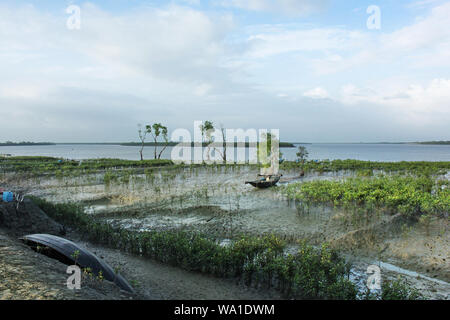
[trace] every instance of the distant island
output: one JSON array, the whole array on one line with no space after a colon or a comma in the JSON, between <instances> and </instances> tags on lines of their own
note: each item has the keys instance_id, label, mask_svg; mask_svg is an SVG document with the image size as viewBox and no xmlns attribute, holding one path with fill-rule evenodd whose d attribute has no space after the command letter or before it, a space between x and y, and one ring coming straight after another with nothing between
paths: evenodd
<instances>
[{"instance_id":1,"label":"distant island","mask_svg":"<svg viewBox=\"0 0 450 320\"><path fill-rule=\"evenodd\" d=\"M295 146L294 144L286 142L280 142L279 145L280 148L294 148ZM121 146L141 146L142 144L143 143L135 142L130 142L128 143L120 143ZM151 142L147 142L143 145L148 146L164 146L167 144L158 142L159 143ZM168 142L167 145L170 146L175 146L180 144L180 142ZM222 142L217 142L212 144L215 146L220 147L222 146ZM181 145L189 145L194 146L194 142L188 143L190 142ZM250 144L249 142L245 142L245 147L248 148ZM210 144L206 143L201 144L204 146L208 146ZM234 146L237 147L237 143L235 141Z\"/></svg>"},{"instance_id":2,"label":"distant island","mask_svg":"<svg viewBox=\"0 0 450 320\"><path fill-rule=\"evenodd\" d=\"M49 145L55 145L55 143L47 142L30 142L26 141L20 142L14 142L9 141L2 143L0 141L0 146L30 146Z\"/></svg>"},{"instance_id":3,"label":"distant island","mask_svg":"<svg viewBox=\"0 0 450 320\"><path fill-rule=\"evenodd\" d=\"M433 145L450 145L450 141L428 141L424 142L415 142L416 144Z\"/></svg>"},{"instance_id":4,"label":"distant island","mask_svg":"<svg viewBox=\"0 0 450 320\"><path fill-rule=\"evenodd\" d=\"M356 142L344 143L346 142L338 143L327 143L330 144L364 144L371 145L376 144L395 145L415 144L430 145L450 145L450 141L434 141L414 142L387 142L381 141L383 142ZM314 143L317 144L322 144L320 143Z\"/></svg>"},{"instance_id":5,"label":"distant island","mask_svg":"<svg viewBox=\"0 0 450 320\"><path fill-rule=\"evenodd\" d=\"M76 142L64 143L42 142L14 142L8 141L4 143L0 143L0 146L31 146L54 145L109 145L132 146L140 146L143 144L139 142L129 142L125 143L121 142L88 142L84 143ZM163 142L147 142L143 145L148 146L159 146L163 147L167 144ZM280 148L293 148L296 146L292 143L286 142L280 142L279 145ZM181 143L179 142L168 142L167 145L172 147ZM218 142L213 145L217 147L222 147L222 142ZM248 148L250 144L249 142L245 142L245 147ZM189 145L194 146L193 142L185 144ZM203 143L203 146L208 146L208 143ZM235 141L234 146L237 147L237 143Z\"/></svg>"},{"instance_id":6,"label":"distant island","mask_svg":"<svg viewBox=\"0 0 450 320\"><path fill-rule=\"evenodd\" d=\"M9 141L5 142L0 142L0 146L34 146L57 145L109 145L132 146L140 146L143 145L139 142L68 142L64 143L44 142L28 142L30 141L16 142ZM424 141L422 142L351 142L347 143L343 142L337 143L322 143L300 142L280 142L279 145L280 148L294 148L298 145L325 144L410 144L433 145L450 145L450 141ZM160 146L162 147L166 145L164 142L146 142L144 146ZM170 141L167 145L172 147L181 143L179 142L174 142ZM214 146L219 147L222 145L222 142L216 142ZM248 148L250 144L247 141L244 146ZM192 142L187 144L192 146L195 144ZM203 146L207 146L209 143L203 143ZM236 148L237 144L235 141L234 145Z\"/></svg>"}]
</instances>

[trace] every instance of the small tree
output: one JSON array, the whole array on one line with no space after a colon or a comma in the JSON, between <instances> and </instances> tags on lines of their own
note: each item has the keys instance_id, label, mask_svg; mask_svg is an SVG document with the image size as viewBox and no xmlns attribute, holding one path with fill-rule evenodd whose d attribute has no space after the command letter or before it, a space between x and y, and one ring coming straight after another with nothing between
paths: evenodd
<instances>
[{"instance_id":1,"label":"small tree","mask_svg":"<svg viewBox=\"0 0 450 320\"><path fill-rule=\"evenodd\" d=\"M141 149L139 150L140 156L140 160L143 161L143 151L147 134L151 132L151 126L146 124L145 129L143 129L141 124L138 124L138 132L141 143Z\"/></svg>"},{"instance_id":2,"label":"small tree","mask_svg":"<svg viewBox=\"0 0 450 320\"><path fill-rule=\"evenodd\" d=\"M223 160L225 164L227 160L227 150L226 135L226 131L223 125L224 124L220 124L220 128L222 136L223 154L221 154Z\"/></svg>"},{"instance_id":3,"label":"small tree","mask_svg":"<svg viewBox=\"0 0 450 320\"><path fill-rule=\"evenodd\" d=\"M168 144L168 129L160 123L155 123L151 126L150 133L151 133L155 143L154 150L154 159L160 159L161 156L164 150L167 148ZM158 155L157 156L157 151L158 139L161 134L165 142L164 146Z\"/></svg>"},{"instance_id":4,"label":"small tree","mask_svg":"<svg viewBox=\"0 0 450 320\"><path fill-rule=\"evenodd\" d=\"M210 150L210 145L213 141L212 140L212 133L214 129L214 125L212 121L205 120L207 121L203 122L205 123L200 125L200 128L202 136L202 139L203 141L204 139L208 146L208 148L207 152L208 158L207 160L209 160Z\"/></svg>"},{"instance_id":5,"label":"small tree","mask_svg":"<svg viewBox=\"0 0 450 320\"><path fill-rule=\"evenodd\" d=\"M279 149L279 139L273 134L267 132L261 136L261 140L257 144L257 150L258 160L261 164L260 173L262 175L269 175L278 174L278 165L282 155Z\"/></svg>"},{"instance_id":6,"label":"small tree","mask_svg":"<svg viewBox=\"0 0 450 320\"><path fill-rule=\"evenodd\" d=\"M200 128L203 140L206 136L206 142L209 143L210 143L212 138L211 136L214 129L214 125L212 121L210 121L206 120L204 124L200 125Z\"/></svg>"},{"instance_id":7,"label":"small tree","mask_svg":"<svg viewBox=\"0 0 450 320\"><path fill-rule=\"evenodd\" d=\"M219 153L219 154L222 158L223 162L226 163L227 159L227 154L226 156L227 151L226 136L226 130L223 125L224 124L220 124L220 128L222 139L222 151L219 149L215 147L214 148L215 151Z\"/></svg>"},{"instance_id":8,"label":"small tree","mask_svg":"<svg viewBox=\"0 0 450 320\"><path fill-rule=\"evenodd\" d=\"M258 157L261 158L260 161L263 161L262 156L263 158L264 152L264 150L260 148L265 142L266 146L266 151L265 153L267 157L272 157L272 141L277 141L279 145L279 140L276 136L269 132L268 132L262 137L262 141L259 141L261 142L257 144L257 147ZM283 155L279 149L279 146L278 148L278 158L281 159Z\"/></svg>"},{"instance_id":9,"label":"small tree","mask_svg":"<svg viewBox=\"0 0 450 320\"><path fill-rule=\"evenodd\" d=\"M298 148L298 152L296 154L299 162L303 164L305 163L306 159L307 159L309 154L305 146L299 146Z\"/></svg>"},{"instance_id":10,"label":"small tree","mask_svg":"<svg viewBox=\"0 0 450 320\"><path fill-rule=\"evenodd\" d=\"M163 148L161 150L158 156L158 159L160 159L162 154L167 147L169 143L168 134L168 129L165 127L163 127L162 132L162 136L164 140L165 144Z\"/></svg>"}]
</instances>

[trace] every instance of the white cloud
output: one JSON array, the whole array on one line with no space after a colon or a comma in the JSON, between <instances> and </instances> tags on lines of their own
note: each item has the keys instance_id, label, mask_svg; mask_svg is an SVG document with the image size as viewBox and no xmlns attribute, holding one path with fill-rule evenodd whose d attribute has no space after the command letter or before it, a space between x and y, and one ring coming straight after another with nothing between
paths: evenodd
<instances>
[{"instance_id":1,"label":"white cloud","mask_svg":"<svg viewBox=\"0 0 450 320\"><path fill-rule=\"evenodd\" d=\"M400 93L397 99L391 99L390 104L402 107L406 110L409 110L413 112L418 112L422 114L449 113L450 111L450 79L433 79L427 86L417 85L410 85L405 91Z\"/></svg>"},{"instance_id":2,"label":"white cloud","mask_svg":"<svg viewBox=\"0 0 450 320\"><path fill-rule=\"evenodd\" d=\"M293 30L276 30L272 32L262 33L253 35L248 38L249 48L248 54L252 57L259 58L263 58L279 54L287 53L320 51L333 50L346 50L354 48L358 48L362 46L361 40L365 40L361 32L335 28L317 28L313 29Z\"/></svg>"},{"instance_id":3,"label":"white cloud","mask_svg":"<svg viewBox=\"0 0 450 320\"><path fill-rule=\"evenodd\" d=\"M441 3L444 1L442 0L419 0L421 1L416 1L411 3L407 5L410 8L422 8L427 6L436 4L437 3Z\"/></svg>"},{"instance_id":4,"label":"white cloud","mask_svg":"<svg viewBox=\"0 0 450 320\"><path fill-rule=\"evenodd\" d=\"M174 5L164 8L143 8L118 15L113 15L91 4L85 4L82 8L82 16L81 31L70 31L65 28L65 15L57 18L42 13L30 6L13 9L2 7L0 11L0 54L8 60L2 60L7 65L13 58L16 62L37 61L52 57L64 59L63 53L75 58L74 64L82 62L86 68L94 65L98 72L100 67L109 73L111 69L121 73L134 73L142 75L164 77L182 80L205 75L217 68L217 61L224 53L224 38L234 23L229 16L211 17L200 11Z\"/></svg>"},{"instance_id":5,"label":"white cloud","mask_svg":"<svg viewBox=\"0 0 450 320\"><path fill-rule=\"evenodd\" d=\"M199 11L181 7L173 6L166 9L153 9L140 11L118 17L102 12L94 8L92 18L85 18L83 25L83 41L79 43L79 51L101 63L117 69L125 69L141 74L178 81L209 77L209 73L217 69L217 61L224 52L223 39L232 26L232 20L225 16L214 19ZM82 16L89 16L85 11Z\"/></svg>"},{"instance_id":6,"label":"white cloud","mask_svg":"<svg viewBox=\"0 0 450 320\"><path fill-rule=\"evenodd\" d=\"M380 43L385 51L394 51L397 53L407 53L413 50L424 49L431 49L442 43L448 43L450 40L450 21L448 18L450 15L450 2L433 8L430 15L410 25L388 34L383 35Z\"/></svg>"},{"instance_id":7,"label":"white cloud","mask_svg":"<svg viewBox=\"0 0 450 320\"><path fill-rule=\"evenodd\" d=\"M329 0L223 0L219 2L219 4L226 7L235 7L247 10L258 11L278 12L289 15L305 15L322 10L328 5Z\"/></svg>"},{"instance_id":8,"label":"white cloud","mask_svg":"<svg viewBox=\"0 0 450 320\"><path fill-rule=\"evenodd\" d=\"M198 96L205 96L211 89L211 85L204 83L199 85L194 89L194 93Z\"/></svg>"},{"instance_id":9,"label":"white cloud","mask_svg":"<svg viewBox=\"0 0 450 320\"><path fill-rule=\"evenodd\" d=\"M426 85L410 84L401 89L397 88L390 88L388 83L381 85L376 91L372 88L360 87L350 84L343 86L337 100L346 105L361 106L361 105L376 106L388 116L394 118L400 122L411 125L431 125L439 123L450 123L450 79L434 79Z\"/></svg>"},{"instance_id":10,"label":"white cloud","mask_svg":"<svg viewBox=\"0 0 450 320\"><path fill-rule=\"evenodd\" d=\"M316 88L309 90L303 93L303 96L315 99L324 99L329 97L329 96L328 92L324 89L320 87L316 87Z\"/></svg>"},{"instance_id":11,"label":"white cloud","mask_svg":"<svg viewBox=\"0 0 450 320\"><path fill-rule=\"evenodd\" d=\"M26 82L38 87L44 84L50 87L86 87L114 92L118 90L146 97L170 93L175 100L173 93L191 94L198 93L198 84L208 85L208 90L202 89L203 94L217 90L232 90L233 86L229 77L227 69L219 64L225 55L226 49L224 39L227 33L233 26L232 18L228 15L209 16L201 11L173 5L163 8L142 8L114 15L89 3L82 6L82 22L80 31L68 31L65 23L66 15L52 16L41 12L31 6L8 7L2 6L0 12L0 68L2 72L0 83L9 84L11 78L16 79L18 83ZM12 90L4 88L0 94L7 95Z\"/></svg>"},{"instance_id":12,"label":"white cloud","mask_svg":"<svg viewBox=\"0 0 450 320\"><path fill-rule=\"evenodd\" d=\"M12 99L37 99L46 93L46 89L41 85L26 85L22 84L20 85L7 85L0 87L0 96L5 98Z\"/></svg>"},{"instance_id":13,"label":"white cloud","mask_svg":"<svg viewBox=\"0 0 450 320\"><path fill-rule=\"evenodd\" d=\"M448 133L450 97L449 71L450 65L450 4L435 7L427 16L393 32L373 32L334 26L287 24L252 26L243 29L235 25L233 15L174 5L139 8L118 14L109 12L91 4L85 4L82 8L82 22L80 31L67 31L65 20L68 16L45 13L32 6L0 7L0 111L8 110L8 117L0 117L0 138L15 140L11 133L29 134L31 138L20 137L16 140L91 140L117 141L134 139L136 122L162 121L172 128L190 125L191 121L207 116L230 127L254 126L279 127L293 138L310 135L309 141L346 129L340 140L351 137L351 130L358 130L358 140L366 140L378 131L409 134L433 132ZM252 10L269 10L273 1L233 2ZM283 1L281 12L289 8L298 13L307 12L304 1ZM33 138L35 122L41 124L40 137ZM77 129L77 137L73 137L69 128ZM289 120L279 114L290 114Z\"/></svg>"},{"instance_id":14,"label":"white cloud","mask_svg":"<svg viewBox=\"0 0 450 320\"><path fill-rule=\"evenodd\" d=\"M200 0L179 0L180 3L183 3L189 5L198 6L202 3L201 2Z\"/></svg>"},{"instance_id":15,"label":"white cloud","mask_svg":"<svg viewBox=\"0 0 450 320\"><path fill-rule=\"evenodd\" d=\"M198 10L172 5L161 8L142 8L118 14L112 14L91 4L84 4L82 8L81 30L71 31L66 28L66 15L49 15L32 6L0 6L0 111L15 110L6 117L0 117L0 138L17 131L14 127L19 122L24 125L23 134L32 128L37 121L46 124L47 132L55 132L54 139L62 139L69 125L77 123L83 126L88 122L86 118L97 121L99 125L93 125L87 138L96 130L105 137L105 132L100 129L109 116L105 115L114 108L114 116L109 117L118 125L128 121L132 128L129 133L134 136L134 126L142 118L147 121L167 121L174 125L188 121L194 114L188 107L199 105L199 99L216 92L222 93L232 90L238 91L230 78L228 70L220 65L226 51L224 40L227 33L234 26L230 15L208 15ZM94 119L90 112L100 115ZM121 140L119 131L115 139ZM82 140L85 134L78 131ZM62 119L67 118L66 124Z\"/></svg>"},{"instance_id":16,"label":"white cloud","mask_svg":"<svg viewBox=\"0 0 450 320\"><path fill-rule=\"evenodd\" d=\"M279 25L271 28L262 27L260 31L254 28L254 33L247 38L248 46L247 55L251 58L266 58L278 55L301 55L307 60L308 64L317 75L328 75L358 68L372 69L377 66L390 69L394 66L407 65L411 68L423 68L436 66L443 67L450 67L450 5L450 1L432 8L430 14L416 21L412 24L391 32L372 32L368 30L353 30L341 27L333 27L321 28L300 26L296 27Z\"/></svg>"}]
</instances>

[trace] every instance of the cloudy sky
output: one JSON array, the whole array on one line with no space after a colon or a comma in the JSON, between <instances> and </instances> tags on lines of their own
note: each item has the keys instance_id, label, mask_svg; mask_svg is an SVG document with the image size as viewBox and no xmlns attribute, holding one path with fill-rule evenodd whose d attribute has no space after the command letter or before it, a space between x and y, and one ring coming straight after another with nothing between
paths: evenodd
<instances>
[{"instance_id":1,"label":"cloudy sky","mask_svg":"<svg viewBox=\"0 0 450 320\"><path fill-rule=\"evenodd\" d=\"M140 1L136 0L92 1L0 1L0 141L108 142L137 141L137 124L160 122L172 129L181 128L192 130L194 120L212 120L229 128L279 128L282 141L330 142L450 140L450 1L428 0L406 1L390 0L209 0ZM367 21L374 22L367 10L372 5L378 6L381 14L380 29L368 28ZM80 7L80 29L76 28L75 12L67 13L67 8L74 5Z\"/></svg>"}]
</instances>

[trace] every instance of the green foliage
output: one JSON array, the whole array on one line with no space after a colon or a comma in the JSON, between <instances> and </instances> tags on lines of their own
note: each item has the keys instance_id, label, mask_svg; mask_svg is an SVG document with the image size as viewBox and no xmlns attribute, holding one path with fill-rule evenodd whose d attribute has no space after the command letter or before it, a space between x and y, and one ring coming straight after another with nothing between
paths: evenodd
<instances>
[{"instance_id":1,"label":"green foliage","mask_svg":"<svg viewBox=\"0 0 450 320\"><path fill-rule=\"evenodd\" d=\"M119 170L125 168L137 170L145 170L157 167L173 168L186 167L197 167L206 166L205 164L185 165L175 165L172 161L163 159L138 161L117 159L109 159L69 160L50 157L32 157L25 156L21 157L14 157L0 158L0 173L15 173L30 177L36 177L48 175L54 176L57 172L59 177L73 177L101 172L108 169L113 170ZM372 176L375 170L381 170L387 173L393 173L395 172L405 174L410 173L419 176L427 176L441 174L450 170L450 162L376 162L352 160L338 160L330 161L326 160L321 162L311 161L307 161L303 164L294 162L285 161L280 165L280 169L294 169L301 168L305 171L332 172L345 170L350 171L356 171L358 176ZM225 167L235 165L231 163L220 165ZM444 180L442 185L446 185L446 180Z\"/></svg>"},{"instance_id":2,"label":"green foliage","mask_svg":"<svg viewBox=\"0 0 450 320\"><path fill-rule=\"evenodd\" d=\"M450 161L440 162L413 161L411 162L406 161L396 162L378 162L354 160L328 160L318 161L310 160L312 161L307 161L303 164L290 161L285 161L280 165L280 169L291 169L302 168L306 171L327 172L347 171L372 170L378 170L383 171L386 173L409 173L422 176L427 176L441 174L445 174L450 168Z\"/></svg>"},{"instance_id":3,"label":"green foliage","mask_svg":"<svg viewBox=\"0 0 450 320\"><path fill-rule=\"evenodd\" d=\"M154 159L160 159L161 156L163 152L166 148L168 144L168 128L160 123L154 123L151 127L147 125L147 131L151 133L155 144L154 149ZM165 143L164 147L157 156L157 149L158 139L161 135Z\"/></svg>"},{"instance_id":4,"label":"green foliage","mask_svg":"<svg viewBox=\"0 0 450 320\"><path fill-rule=\"evenodd\" d=\"M395 280L383 280L381 286L381 291L372 291L368 289L364 292L358 293L358 299L363 300L423 300L427 298L422 294L415 288L410 285L407 280L400 276Z\"/></svg>"},{"instance_id":5,"label":"green foliage","mask_svg":"<svg viewBox=\"0 0 450 320\"><path fill-rule=\"evenodd\" d=\"M423 295L416 289L410 286L408 282L404 279L399 277L396 281L383 281L381 288L382 289L381 298L383 300L419 300L424 299Z\"/></svg>"},{"instance_id":6,"label":"green foliage","mask_svg":"<svg viewBox=\"0 0 450 320\"><path fill-rule=\"evenodd\" d=\"M211 274L221 277L237 277L249 285L263 285L276 288L289 298L332 299L356 299L356 290L354 284L348 280L350 266L334 251L325 246L318 250L302 242L299 251L295 254L286 256L284 252L285 243L273 235L257 237L242 236L229 246L220 246L216 240L205 235L180 231L155 231L139 232L118 228L114 228L109 224L97 221L92 217L85 214L82 207L74 204L54 204L38 198L33 198L36 204L51 217L60 222L77 228L92 241L138 255L154 259L189 270Z\"/></svg>"},{"instance_id":7,"label":"green foliage","mask_svg":"<svg viewBox=\"0 0 450 320\"><path fill-rule=\"evenodd\" d=\"M212 142L211 139L212 138L211 136L213 132L214 128L215 130L213 122L211 121L206 120L204 123L199 126L200 132L201 130L202 137L205 137L207 142L209 143Z\"/></svg>"},{"instance_id":8,"label":"green foliage","mask_svg":"<svg viewBox=\"0 0 450 320\"><path fill-rule=\"evenodd\" d=\"M399 176L388 177L384 176L367 179L365 178L351 178L341 181L334 181L324 180L293 184L286 187L283 191L289 198L298 200L308 203L322 203L334 206L345 207L364 206L368 208L378 207L385 208L408 215L437 214L442 214L450 212L450 190L447 182L444 187L441 181L437 186L433 179L425 177Z\"/></svg>"},{"instance_id":9,"label":"green foliage","mask_svg":"<svg viewBox=\"0 0 450 320\"><path fill-rule=\"evenodd\" d=\"M50 175L56 175L60 177L74 176L78 176L90 173L102 172L105 170L119 170L124 168L135 169L146 169L154 167L176 167L171 160L149 160L139 161L115 159L94 159L78 161L76 160L67 160L48 157L11 157L9 158L0 158L0 169L3 173L12 172L25 175L31 177Z\"/></svg>"},{"instance_id":10,"label":"green foliage","mask_svg":"<svg viewBox=\"0 0 450 320\"><path fill-rule=\"evenodd\" d=\"M75 250L71 255L72 258L74 259L75 263L76 264L80 255L80 251L79 250Z\"/></svg>"},{"instance_id":11,"label":"green foliage","mask_svg":"<svg viewBox=\"0 0 450 320\"><path fill-rule=\"evenodd\" d=\"M32 142L26 141L18 142L6 141L5 143L1 143L0 141L0 146L33 146L50 145L55 145L55 143L47 142Z\"/></svg>"},{"instance_id":12,"label":"green foliage","mask_svg":"<svg viewBox=\"0 0 450 320\"><path fill-rule=\"evenodd\" d=\"M309 154L306 148L307 147L301 146L298 147L298 153L297 151L296 155L298 159L298 162L303 163L301 164L305 163L306 159L307 159Z\"/></svg>"},{"instance_id":13,"label":"green foliage","mask_svg":"<svg viewBox=\"0 0 450 320\"><path fill-rule=\"evenodd\" d=\"M257 143L257 152L258 160L261 164L261 166L267 168L271 166L271 162L272 152L278 152L278 158L281 159L283 154L280 151L280 142L278 138L273 133L267 132L261 137L261 141ZM272 141L276 143L272 149Z\"/></svg>"}]
</instances>

